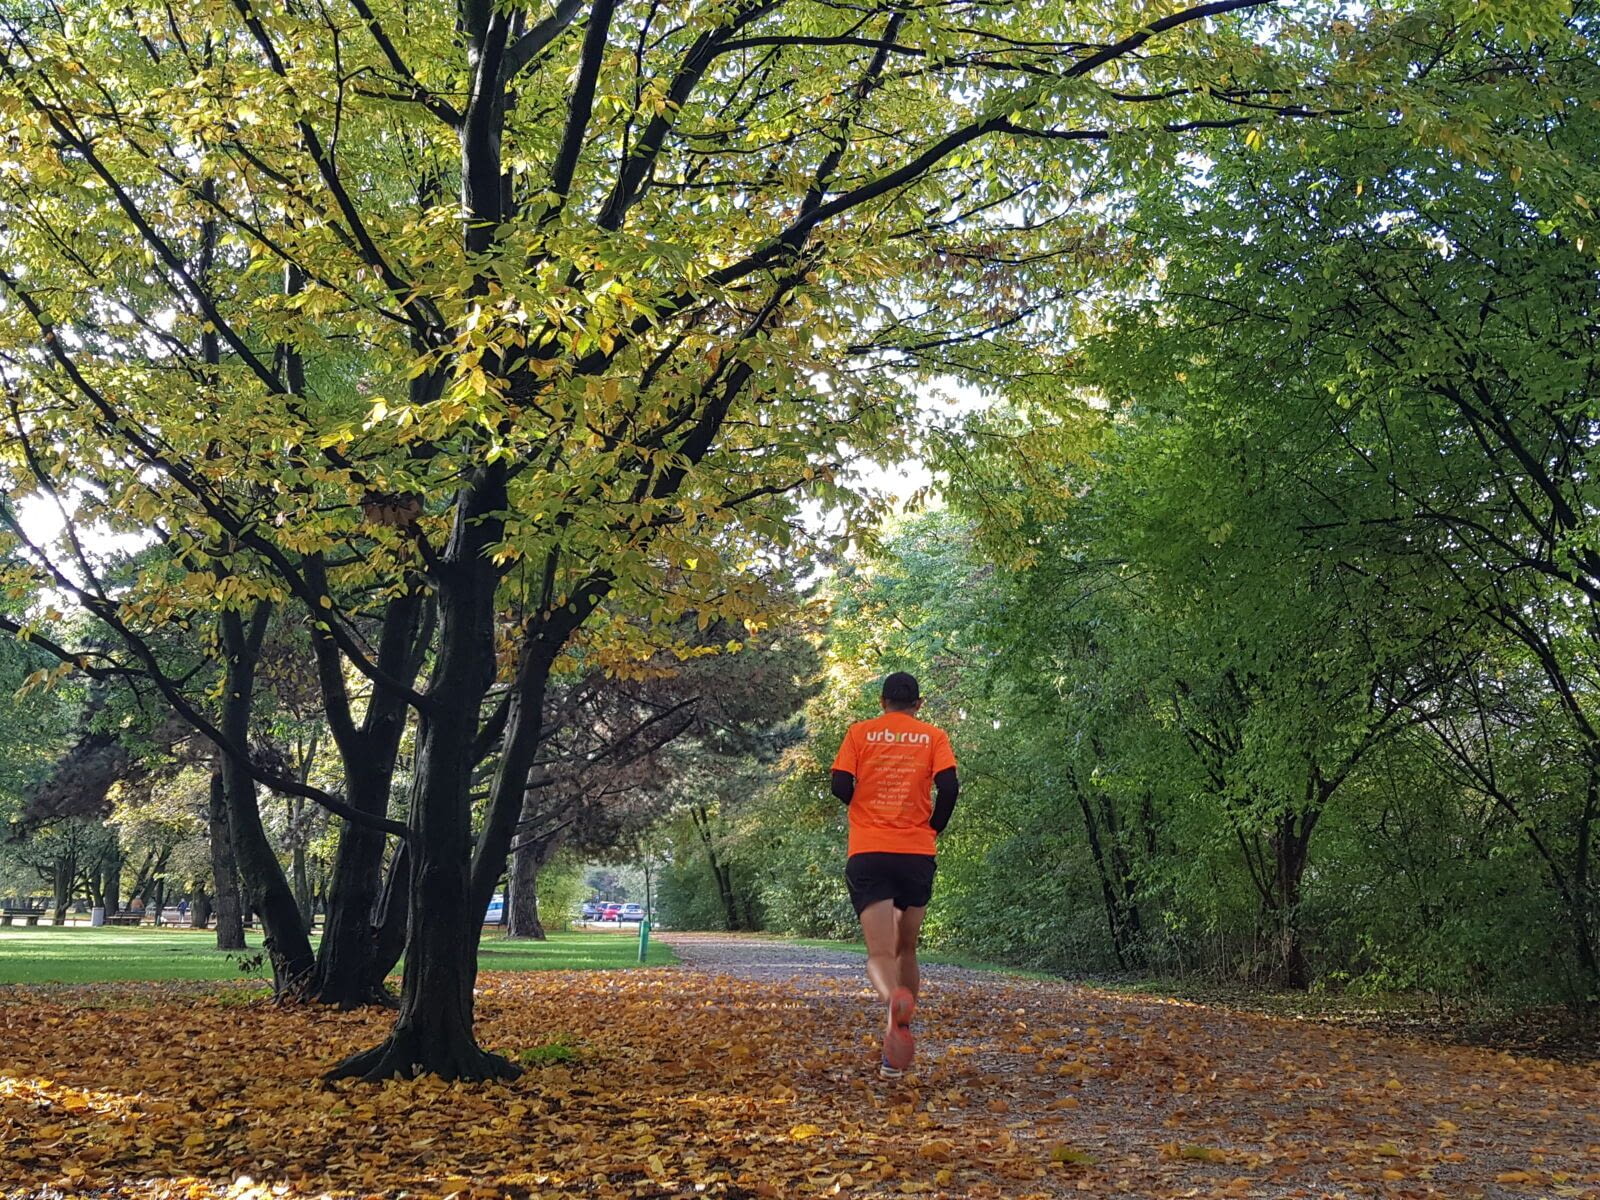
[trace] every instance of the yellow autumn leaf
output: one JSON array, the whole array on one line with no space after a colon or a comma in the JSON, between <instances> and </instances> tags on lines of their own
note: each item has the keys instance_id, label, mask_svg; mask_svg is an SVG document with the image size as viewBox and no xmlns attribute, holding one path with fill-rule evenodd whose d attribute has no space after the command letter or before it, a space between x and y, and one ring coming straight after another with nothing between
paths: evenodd
<instances>
[{"instance_id":1,"label":"yellow autumn leaf","mask_svg":"<svg viewBox=\"0 0 1600 1200\"><path fill-rule=\"evenodd\" d=\"M1201 1161L1213 1163L1222 1163L1227 1161L1228 1155L1224 1150L1214 1147L1197 1144L1170 1144L1166 1149L1167 1156L1190 1161Z\"/></svg>"},{"instance_id":2,"label":"yellow autumn leaf","mask_svg":"<svg viewBox=\"0 0 1600 1200\"><path fill-rule=\"evenodd\" d=\"M1053 1163L1082 1166L1093 1165L1096 1161L1095 1157L1087 1152L1069 1146L1065 1144L1058 1144L1051 1148L1050 1158Z\"/></svg>"}]
</instances>

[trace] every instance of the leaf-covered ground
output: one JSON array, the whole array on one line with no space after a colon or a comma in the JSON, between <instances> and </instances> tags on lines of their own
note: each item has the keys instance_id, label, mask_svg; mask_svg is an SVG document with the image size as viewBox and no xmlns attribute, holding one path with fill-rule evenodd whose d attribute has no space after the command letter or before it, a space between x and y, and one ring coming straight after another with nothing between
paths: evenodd
<instances>
[{"instance_id":1,"label":"leaf-covered ground","mask_svg":"<svg viewBox=\"0 0 1600 1200\"><path fill-rule=\"evenodd\" d=\"M947 973L930 982L922 1015L919 1072L893 1086L874 1077L876 1015L852 972L787 969L691 969L485 975L479 1000L483 1040L531 1063L514 1085L448 1086L432 1081L322 1086L317 1075L344 1053L380 1038L388 1017L275 1008L210 984L126 984L0 991L0 1196L209 1197L690 1197L865 1196L1600 1197L1600 1070L1167 1002L1111 996L1060 983Z\"/></svg>"}]
</instances>

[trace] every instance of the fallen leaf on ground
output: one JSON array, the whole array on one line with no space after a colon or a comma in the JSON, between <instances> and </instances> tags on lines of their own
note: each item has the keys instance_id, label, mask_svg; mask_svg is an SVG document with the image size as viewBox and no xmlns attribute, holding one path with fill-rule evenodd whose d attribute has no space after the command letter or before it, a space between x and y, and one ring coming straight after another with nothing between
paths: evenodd
<instances>
[{"instance_id":1,"label":"fallen leaf on ground","mask_svg":"<svg viewBox=\"0 0 1600 1200\"><path fill-rule=\"evenodd\" d=\"M361 1200L366 1197L630 1200L925 1196L979 1200L1127 1195L1153 1200L1184 1196L1456 1198L1523 1186L1572 1200L1600 1200L1600 1166L1595 1160L1600 1074L1596 1069L1321 1027L1311 1039L1304 1023L1113 994L1051 981L930 978L919 1006L918 1064L904 1081L877 1078L877 1008L862 980L750 984L676 969L479 976L479 1037L511 1058L537 1047L572 1046L571 1057L540 1053L516 1082L468 1087L430 1080L322 1085L320 1074L347 1053L377 1043L393 1019L386 1011L343 1013L235 1001L236 988L185 984L10 989L0 999L0 1200L48 1195L66 1200ZM1093 1065L1064 1078L1052 1068L1066 1059ZM1193 1086L1187 1094L1169 1087L1180 1066ZM1179 1130L1165 1149L1152 1130ZM1402 1080L1404 1105L1384 1082Z\"/></svg>"}]
</instances>

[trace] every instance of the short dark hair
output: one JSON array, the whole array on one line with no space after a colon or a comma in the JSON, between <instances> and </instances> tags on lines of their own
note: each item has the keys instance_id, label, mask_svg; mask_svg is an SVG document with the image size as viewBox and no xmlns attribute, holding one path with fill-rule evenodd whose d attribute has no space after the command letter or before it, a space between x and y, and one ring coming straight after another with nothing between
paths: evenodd
<instances>
[{"instance_id":1,"label":"short dark hair","mask_svg":"<svg viewBox=\"0 0 1600 1200\"><path fill-rule=\"evenodd\" d=\"M904 706L916 703L920 698L919 681L912 675L906 672L893 672L884 679L881 694L883 699L893 705Z\"/></svg>"}]
</instances>

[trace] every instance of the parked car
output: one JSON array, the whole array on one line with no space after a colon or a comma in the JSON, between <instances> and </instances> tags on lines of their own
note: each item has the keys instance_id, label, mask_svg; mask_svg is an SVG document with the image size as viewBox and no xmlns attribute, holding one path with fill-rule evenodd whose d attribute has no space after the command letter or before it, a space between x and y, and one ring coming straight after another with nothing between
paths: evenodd
<instances>
[{"instance_id":1,"label":"parked car","mask_svg":"<svg viewBox=\"0 0 1600 1200\"><path fill-rule=\"evenodd\" d=\"M592 901L582 903L580 910L580 916L582 920L589 921L595 920L598 916L600 909L600 905Z\"/></svg>"},{"instance_id":2,"label":"parked car","mask_svg":"<svg viewBox=\"0 0 1600 1200\"><path fill-rule=\"evenodd\" d=\"M505 920L504 898L503 894L495 894L491 899L487 908L484 920L484 924L503 924Z\"/></svg>"},{"instance_id":3,"label":"parked car","mask_svg":"<svg viewBox=\"0 0 1600 1200\"><path fill-rule=\"evenodd\" d=\"M639 922L643 921L645 914L643 906L635 902L622 905L618 918L619 922Z\"/></svg>"},{"instance_id":4,"label":"parked car","mask_svg":"<svg viewBox=\"0 0 1600 1200\"><path fill-rule=\"evenodd\" d=\"M605 922L618 921L623 907L621 903L607 902L602 905L599 920Z\"/></svg>"}]
</instances>

